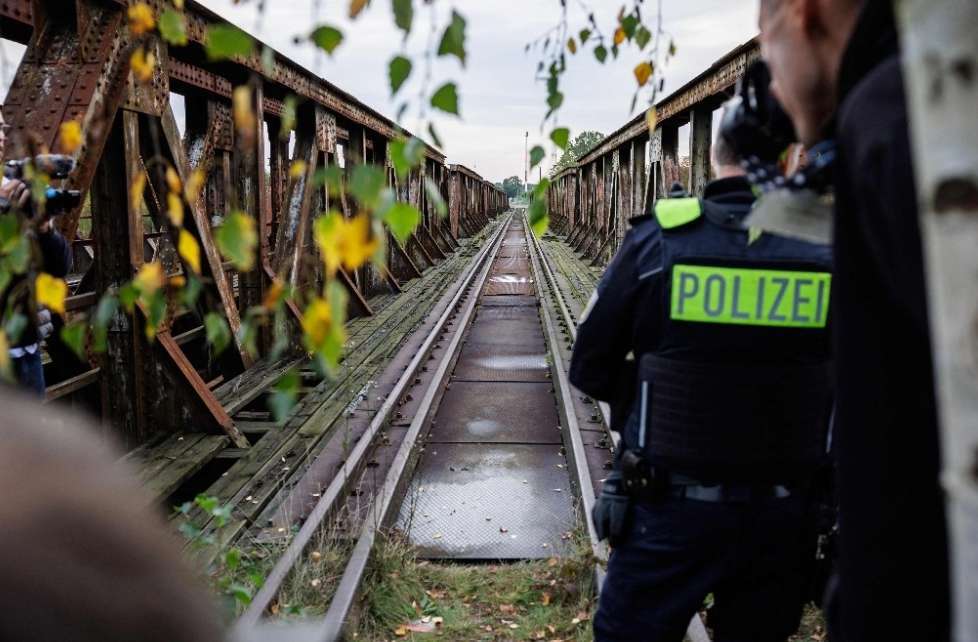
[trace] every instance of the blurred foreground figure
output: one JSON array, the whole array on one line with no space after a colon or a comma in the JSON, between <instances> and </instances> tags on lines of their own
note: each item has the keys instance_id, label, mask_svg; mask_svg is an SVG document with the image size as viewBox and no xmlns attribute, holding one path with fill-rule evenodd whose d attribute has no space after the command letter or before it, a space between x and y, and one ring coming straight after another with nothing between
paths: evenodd
<instances>
[{"instance_id":1,"label":"blurred foreground figure","mask_svg":"<svg viewBox=\"0 0 978 642\"><path fill-rule=\"evenodd\" d=\"M208 597L185 568L177 543L140 490L139 483L127 468L117 463L117 454L99 444L99 437L76 417L42 408L0 389L4 418L0 432L0 486L5 492L0 507L0 603L6 605L0 615L0 642L130 641L213 642L222 639L222 633Z\"/></svg>"},{"instance_id":2,"label":"blurred foreground figure","mask_svg":"<svg viewBox=\"0 0 978 642\"><path fill-rule=\"evenodd\" d=\"M837 398L835 445L838 456L840 517L839 591L829 599L830 631L833 641L896 640L939 642L949 638L949 595L947 550L943 497L939 482L939 440L918 211L899 48L891 0L761 0L760 22L762 54L771 69L773 90L793 122L802 143L810 144L827 138L836 140L834 248L837 274L833 285Z\"/></svg>"}]
</instances>

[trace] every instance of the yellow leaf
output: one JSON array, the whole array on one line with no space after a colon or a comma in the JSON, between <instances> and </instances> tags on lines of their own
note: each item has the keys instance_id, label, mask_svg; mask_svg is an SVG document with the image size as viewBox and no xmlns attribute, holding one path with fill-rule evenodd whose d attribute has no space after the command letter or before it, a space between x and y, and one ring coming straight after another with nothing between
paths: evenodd
<instances>
[{"instance_id":1,"label":"yellow leaf","mask_svg":"<svg viewBox=\"0 0 978 642\"><path fill-rule=\"evenodd\" d=\"M128 15L129 27L132 34L138 36L153 30L155 27L155 17L152 9L147 3L139 2L128 8Z\"/></svg>"},{"instance_id":2,"label":"yellow leaf","mask_svg":"<svg viewBox=\"0 0 978 642\"><path fill-rule=\"evenodd\" d=\"M68 291L68 287L64 280L59 278L54 277L46 273L42 273L37 276L35 283L35 290L37 305L46 307L52 311L62 315L65 313L65 301Z\"/></svg>"},{"instance_id":3,"label":"yellow leaf","mask_svg":"<svg viewBox=\"0 0 978 642\"><path fill-rule=\"evenodd\" d=\"M167 210L169 219L172 224L177 227L182 227L184 218L184 209L182 200L179 193L169 192L167 199Z\"/></svg>"},{"instance_id":4,"label":"yellow leaf","mask_svg":"<svg viewBox=\"0 0 978 642\"><path fill-rule=\"evenodd\" d=\"M653 72L651 64L647 61L643 61L635 67L633 72L640 87L646 85Z\"/></svg>"},{"instance_id":5,"label":"yellow leaf","mask_svg":"<svg viewBox=\"0 0 978 642\"><path fill-rule=\"evenodd\" d=\"M327 274L332 278L340 264L340 251L339 246L340 228L344 223L342 215L336 212L332 212L324 216L319 217L314 224L314 239L320 252Z\"/></svg>"},{"instance_id":6,"label":"yellow leaf","mask_svg":"<svg viewBox=\"0 0 978 642\"><path fill-rule=\"evenodd\" d=\"M133 281L133 283L142 295L149 297L164 286L164 274L162 266L159 262L152 262L143 265L140 269Z\"/></svg>"},{"instance_id":7,"label":"yellow leaf","mask_svg":"<svg viewBox=\"0 0 978 642\"><path fill-rule=\"evenodd\" d=\"M249 141L254 135L254 130L256 126L256 117L253 109L251 88L245 84L234 89L233 96L233 117L235 125L237 131Z\"/></svg>"},{"instance_id":8,"label":"yellow leaf","mask_svg":"<svg viewBox=\"0 0 978 642\"><path fill-rule=\"evenodd\" d=\"M329 303L321 297L317 297L310 302L303 315L302 324L303 331L308 343L308 347L315 351L326 342L331 330L331 309Z\"/></svg>"},{"instance_id":9,"label":"yellow leaf","mask_svg":"<svg viewBox=\"0 0 978 642\"><path fill-rule=\"evenodd\" d=\"M139 172L133 179L132 183L130 186L130 206L133 211L141 210L143 200L143 196L146 184L146 176L144 172Z\"/></svg>"},{"instance_id":10,"label":"yellow leaf","mask_svg":"<svg viewBox=\"0 0 978 642\"><path fill-rule=\"evenodd\" d=\"M648 129L650 133L654 132L657 126L657 108L653 105L647 110L646 115L646 122Z\"/></svg>"},{"instance_id":11,"label":"yellow leaf","mask_svg":"<svg viewBox=\"0 0 978 642\"><path fill-rule=\"evenodd\" d=\"M404 637L408 635L408 630L406 626L399 626L394 629L394 634L398 637Z\"/></svg>"},{"instance_id":12,"label":"yellow leaf","mask_svg":"<svg viewBox=\"0 0 978 642\"><path fill-rule=\"evenodd\" d=\"M567 43L567 47L571 54L576 54L577 46L576 42L574 38L569 38Z\"/></svg>"},{"instance_id":13,"label":"yellow leaf","mask_svg":"<svg viewBox=\"0 0 978 642\"><path fill-rule=\"evenodd\" d=\"M9 352L10 344L6 332L0 328L0 376L6 379L12 379L12 364Z\"/></svg>"},{"instance_id":14,"label":"yellow leaf","mask_svg":"<svg viewBox=\"0 0 978 642\"><path fill-rule=\"evenodd\" d=\"M179 233L178 248L179 254L195 273L199 274L201 270L201 252L200 247L193 235L183 228Z\"/></svg>"},{"instance_id":15,"label":"yellow leaf","mask_svg":"<svg viewBox=\"0 0 978 642\"><path fill-rule=\"evenodd\" d=\"M289 174L290 178L297 180L302 177L305 173L306 169L306 162L299 160L292 162L290 167Z\"/></svg>"},{"instance_id":16,"label":"yellow leaf","mask_svg":"<svg viewBox=\"0 0 978 642\"><path fill-rule=\"evenodd\" d=\"M172 166L168 166L165 175L168 187L171 192L179 193L182 189L182 182L176 169Z\"/></svg>"},{"instance_id":17,"label":"yellow leaf","mask_svg":"<svg viewBox=\"0 0 978 642\"><path fill-rule=\"evenodd\" d=\"M174 0L174 4L175 8L182 11L184 8L184 0Z\"/></svg>"},{"instance_id":18,"label":"yellow leaf","mask_svg":"<svg viewBox=\"0 0 978 642\"><path fill-rule=\"evenodd\" d=\"M188 202L192 204L197 203L203 188L206 183L207 178L206 174L203 170L198 168L191 173L185 185L185 196Z\"/></svg>"},{"instance_id":19,"label":"yellow leaf","mask_svg":"<svg viewBox=\"0 0 978 642\"><path fill-rule=\"evenodd\" d=\"M613 37L613 41L616 46L621 44L626 38L626 33L622 27L618 27L615 32Z\"/></svg>"},{"instance_id":20,"label":"yellow leaf","mask_svg":"<svg viewBox=\"0 0 978 642\"><path fill-rule=\"evenodd\" d=\"M360 214L347 223L346 232L342 249L343 254L342 259L345 267L349 270L357 269L369 260L378 249L378 239L371 234L371 220L368 214Z\"/></svg>"},{"instance_id":21,"label":"yellow leaf","mask_svg":"<svg viewBox=\"0 0 978 642\"><path fill-rule=\"evenodd\" d=\"M66 154L73 154L80 148L83 142L83 139L80 122L76 120L70 120L61 124L60 129L60 140L62 151Z\"/></svg>"},{"instance_id":22,"label":"yellow leaf","mask_svg":"<svg viewBox=\"0 0 978 642\"><path fill-rule=\"evenodd\" d=\"M267 290L263 300L262 305L266 310L270 310L275 307L281 298L284 292L284 286L279 279L274 279L268 290Z\"/></svg>"},{"instance_id":23,"label":"yellow leaf","mask_svg":"<svg viewBox=\"0 0 978 642\"><path fill-rule=\"evenodd\" d=\"M139 48L132 53L130 60L130 65L133 73L137 81L141 83L148 83L152 79L156 63L155 55L151 52L146 52L143 48Z\"/></svg>"},{"instance_id":24,"label":"yellow leaf","mask_svg":"<svg viewBox=\"0 0 978 642\"><path fill-rule=\"evenodd\" d=\"M186 286L187 280L183 275L175 275L169 278L168 283L171 288L177 289L181 289Z\"/></svg>"},{"instance_id":25,"label":"yellow leaf","mask_svg":"<svg viewBox=\"0 0 978 642\"><path fill-rule=\"evenodd\" d=\"M349 14L350 18L356 18L366 6L370 0L351 0L349 10Z\"/></svg>"}]
</instances>

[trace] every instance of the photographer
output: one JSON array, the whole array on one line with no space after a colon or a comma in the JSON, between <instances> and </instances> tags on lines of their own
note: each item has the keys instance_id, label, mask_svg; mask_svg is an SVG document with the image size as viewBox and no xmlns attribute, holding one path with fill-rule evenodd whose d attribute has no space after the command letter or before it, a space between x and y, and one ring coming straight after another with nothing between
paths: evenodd
<instances>
[{"instance_id":1,"label":"photographer","mask_svg":"<svg viewBox=\"0 0 978 642\"><path fill-rule=\"evenodd\" d=\"M891 0L762 0L760 9L761 49L773 76L772 89L789 114L803 143L834 137L838 151L835 184L834 242L837 280L834 286L836 375L838 388L835 444L838 454L840 513L839 591L829 600L830 633L833 640L924 640L936 642L949 639L949 587L945 516L939 477L940 453L921 240L898 37Z\"/></svg>"},{"instance_id":2,"label":"photographer","mask_svg":"<svg viewBox=\"0 0 978 642\"><path fill-rule=\"evenodd\" d=\"M47 309L38 309L31 296L31 288L24 287L26 276L20 275L14 277L6 291L0 294L2 309L24 315L28 324L12 344L9 350L17 380L22 387L41 397L45 394L45 383L41 357L41 343L55 330L51 314ZM38 270L63 279L70 269L71 262L70 247L66 240L55 228L51 216L30 218L27 223ZM9 201L11 211L27 211L31 206L31 189L23 180L3 178L0 190L0 198ZM4 121L0 107L0 157L4 157L9 127Z\"/></svg>"}]
</instances>

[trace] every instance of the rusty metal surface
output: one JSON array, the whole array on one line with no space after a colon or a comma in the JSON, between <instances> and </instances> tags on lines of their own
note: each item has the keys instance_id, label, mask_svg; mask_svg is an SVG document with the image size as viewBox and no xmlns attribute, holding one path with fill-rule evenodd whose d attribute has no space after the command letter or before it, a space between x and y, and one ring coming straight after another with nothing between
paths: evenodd
<instances>
[{"instance_id":1,"label":"rusty metal surface","mask_svg":"<svg viewBox=\"0 0 978 642\"><path fill-rule=\"evenodd\" d=\"M502 382L454 381L443 398L428 438L432 442L489 443L518 443L561 444L553 386L549 383L522 383Z\"/></svg>"},{"instance_id":2,"label":"rusty metal surface","mask_svg":"<svg viewBox=\"0 0 978 642\"><path fill-rule=\"evenodd\" d=\"M557 445L541 445L430 444L400 510L398 526L408 534L422 557L479 560L547 558L568 551L569 533L576 527L566 463Z\"/></svg>"}]
</instances>

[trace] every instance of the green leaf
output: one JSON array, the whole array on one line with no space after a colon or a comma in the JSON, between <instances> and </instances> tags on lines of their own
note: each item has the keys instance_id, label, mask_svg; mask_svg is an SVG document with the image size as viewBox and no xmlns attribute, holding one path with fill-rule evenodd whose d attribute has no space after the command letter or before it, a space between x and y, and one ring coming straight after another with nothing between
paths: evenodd
<instances>
[{"instance_id":1,"label":"green leaf","mask_svg":"<svg viewBox=\"0 0 978 642\"><path fill-rule=\"evenodd\" d=\"M162 326L166 314L167 304L166 298L164 290L160 289L149 296L148 301L144 296L144 303L147 313L147 321L146 334L150 341L154 339L158 331Z\"/></svg>"},{"instance_id":2,"label":"green leaf","mask_svg":"<svg viewBox=\"0 0 978 642\"><path fill-rule=\"evenodd\" d=\"M323 171L323 177L330 196L338 197L343 193L344 189L343 178L344 174L343 169L336 165L331 165Z\"/></svg>"},{"instance_id":3,"label":"green leaf","mask_svg":"<svg viewBox=\"0 0 978 642\"><path fill-rule=\"evenodd\" d=\"M227 24L212 25L208 30L205 47L208 58L213 61L239 56L247 57L253 52L255 41L247 34L235 26Z\"/></svg>"},{"instance_id":4,"label":"green leaf","mask_svg":"<svg viewBox=\"0 0 978 642\"><path fill-rule=\"evenodd\" d=\"M564 98L564 94L558 91L559 92L555 92L548 96L547 103L550 109L547 115L548 116L558 109L559 109L563 102Z\"/></svg>"},{"instance_id":5,"label":"green leaf","mask_svg":"<svg viewBox=\"0 0 978 642\"><path fill-rule=\"evenodd\" d=\"M431 178L425 177L424 185L429 200L435 207L437 215L441 218L445 218L448 213L447 205L438 187Z\"/></svg>"},{"instance_id":6,"label":"green leaf","mask_svg":"<svg viewBox=\"0 0 978 642\"><path fill-rule=\"evenodd\" d=\"M552 131L550 135L551 140L559 147L563 150L566 150L568 146L569 134L570 133L568 128L557 128Z\"/></svg>"},{"instance_id":7,"label":"green leaf","mask_svg":"<svg viewBox=\"0 0 978 642\"><path fill-rule=\"evenodd\" d=\"M234 570L239 567L241 559L241 552L238 548L232 547L225 553L224 562L227 569Z\"/></svg>"},{"instance_id":8,"label":"green leaf","mask_svg":"<svg viewBox=\"0 0 978 642\"><path fill-rule=\"evenodd\" d=\"M385 176L383 171L374 165L364 164L354 167L350 185L350 190L352 194L362 206L373 209L380 200L381 192L385 186Z\"/></svg>"},{"instance_id":9,"label":"green leaf","mask_svg":"<svg viewBox=\"0 0 978 642\"><path fill-rule=\"evenodd\" d=\"M411 60L403 56L398 55L390 60L388 73L392 96L396 95L400 88L410 75L413 66Z\"/></svg>"},{"instance_id":10,"label":"green leaf","mask_svg":"<svg viewBox=\"0 0 978 642\"><path fill-rule=\"evenodd\" d=\"M431 97L431 105L436 108L451 114L458 115L459 111L458 106L458 97L456 84L452 82L448 82L441 86Z\"/></svg>"},{"instance_id":11,"label":"green leaf","mask_svg":"<svg viewBox=\"0 0 978 642\"><path fill-rule=\"evenodd\" d=\"M274 74L276 61L275 56L275 52L271 47L263 46L261 54L261 60L262 68L267 75L271 76Z\"/></svg>"},{"instance_id":12,"label":"green leaf","mask_svg":"<svg viewBox=\"0 0 978 642\"><path fill-rule=\"evenodd\" d=\"M296 403L301 382L301 378L297 370L292 369L275 384L272 395L269 399L269 408L272 412L276 422L283 422Z\"/></svg>"},{"instance_id":13,"label":"green leaf","mask_svg":"<svg viewBox=\"0 0 978 642\"><path fill-rule=\"evenodd\" d=\"M437 52L439 56L452 55L458 57L464 68L466 62L465 41L465 33L466 21L457 11L453 10L451 22L446 29L443 35Z\"/></svg>"},{"instance_id":14,"label":"green leaf","mask_svg":"<svg viewBox=\"0 0 978 642\"><path fill-rule=\"evenodd\" d=\"M530 151L530 168L532 169L541 163L545 156L545 151L543 147L536 145Z\"/></svg>"},{"instance_id":15,"label":"green leaf","mask_svg":"<svg viewBox=\"0 0 978 642\"><path fill-rule=\"evenodd\" d=\"M314 30L309 38L320 48L324 50L327 54L332 55L333 51L343 42L343 35L341 31L334 27L329 25L323 25Z\"/></svg>"},{"instance_id":16,"label":"green leaf","mask_svg":"<svg viewBox=\"0 0 978 642\"><path fill-rule=\"evenodd\" d=\"M428 123L428 132L432 142L435 146L439 148L443 146L440 138L435 128L433 123Z\"/></svg>"},{"instance_id":17,"label":"green leaf","mask_svg":"<svg viewBox=\"0 0 978 642\"><path fill-rule=\"evenodd\" d=\"M85 347L85 341L87 333L87 327L85 323L78 322L62 327L60 334L61 339L75 354L81 360L86 360Z\"/></svg>"},{"instance_id":18,"label":"green leaf","mask_svg":"<svg viewBox=\"0 0 978 642\"><path fill-rule=\"evenodd\" d=\"M186 28L186 18L182 12L171 9L166 9L160 16L158 24L160 34L165 41L172 45L179 46L185 46L189 43Z\"/></svg>"},{"instance_id":19,"label":"green leaf","mask_svg":"<svg viewBox=\"0 0 978 642\"><path fill-rule=\"evenodd\" d=\"M135 303L139 297L139 289L131 282L122 286L119 290L119 299L123 307L127 312L131 313L133 312Z\"/></svg>"},{"instance_id":20,"label":"green leaf","mask_svg":"<svg viewBox=\"0 0 978 642\"><path fill-rule=\"evenodd\" d=\"M227 589L227 593L233 597L240 605L247 606L252 600L251 588L239 583L232 583Z\"/></svg>"},{"instance_id":21,"label":"green leaf","mask_svg":"<svg viewBox=\"0 0 978 642\"><path fill-rule=\"evenodd\" d=\"M11 345L16 345L28 323L27 317L23 314L14 311L3 325L3 330L6 335L8 340Z\"/></svg>"},{"instance_id":22,"label":"green leaf","mask_svg":"<svg viewBox=\"0 0 978 642\"><path fill-rule=\"evenodd\" d=\"M180 293L180 301L186 308L191 309L195 307L198 298L202 289L202 284L199 279L192 275L188 275L187 281Z\"/></svg>"},{"instance_id":23,"label":"green leaf","mask_svg":"<svg viewBox=\"0 0 978 642\"><path fill-rule=\"evenodd\" d=\"M635 35L635 40L640 49L644 49L648 44L651 40L653 34L643 25L638 28Z\"/></svg>"},{"instance_id":24,"label":"green leaf","mask_svg":"<svg viewBox=\"0 0 978 642\"><path fill-rule=\"evenodd\" d=\"M420 166L424 159L425 149L424 142L414 136L406 141L402 140L396 140L391 143L391 156L395 171L399 179L403 180L411 170Z\"/></svg>"},{"instance_id":25,"label":"green leaf","mask_svg":"<svg viewBox=\"0 0 978 642\"><path fill-rule=\"evenodd\" d=\"M412 0L392 0L392 8L395 19L395 23L405 34L405 39L410 32L414 15Z\"/></svg>"},{"instance_id":26,"label":"green leaf","mask_svg":"<svg viewBox=\"0 0 978 642\"><path fill-rule=\"evenodd\" d=\"M590 38L591 32L589 29L582 29L579 33L579 39L582 45Z\"/></svg>"},{"instance_id":27,"label":"green leaf","mask_svg":"<svg viewBox=\"0 0 978 642\"><path fill-rule=\"evenodd\" d=\"M607 57L607 51L606 47L602 45L598 45L594 50L594 54L599 63L605 64L604 63Z\"/></svg>"},{"instance_id":28,"label":"green leaf","mask_svg":"<svg viewBox=\"0 0 978 642\"><path fill-rule=\"evenodd\" d=\"M538 237L542 236L546 231L549 226L549 217L547 209L546 192L546 186L549 186L549 180L543 179L534 190L534 195L528 210L528 216L532 231ZM540 191L540 185L545 185L544 189Z\"/></svg>"},{"instance_id":29,"label":"green leaf","mask_svg":"<svg viewBox=\"0 0 978 642\"><path fill-rule=\"evenodd\" d=\"M211 312L206 315L204 320L207 342L214 347L215 355L220 355L227 348L231 341L231 333L228 325L224 318L215 312Z\"/></svg>"},{"instance_id":30,"label":"green leaf","mask_svg":"<svg viewBox=\"0 0 978 642\"><path fill-rule=\"evenodd\" d=\"M100 299L92 320L94 339L94 350L98 353L104 352L107 348L107 339L108 327L119 306L119 302L117 298L108 293Z\"/></svg>"},{"instance_id":31,"label":"green leaf","mask_svg":"<svg viewBox=\"0 0 978 642\"><path fill-rule=\"evenodd\" d=\"M289 94L284 98L281 120L281 125L279 135L282 140L286 140L290 138L290 133L295 129L297 118L297 113L298 99L294 94Z\"/></svg>"},{"instance_id":32,"label":"green leaf","mask_svg":"<svg viewBox=\"0 0 978 642\"><path fill-rule=\"evenodd\" d=\"M638 19L633 15L629 15L622 18L621 25L625 33L626 37L630 39L634 37L639 23Z\"/></svg>"},{"instance_id":33,"label":"green leaf","mask_svg":"<svg viewBox=\"0 0 978 642\"><path fill-rule=\"evenodd\" d=\"M4 254L8 253L13 246L19 239L21 235L21 227L20 222L16 214L5 214L0 216L0 251Z\"/></svg>"},{"instance_id":34,"label":"green leaf","mask_svg":"<svg viewBox=\"0 0 978 642\"><path fill-rule=\"evenodd\" d=\"M398 241L402 244L407 240L414 231L420 222L421 218L420 212L410 204L398 202L388 209L384 216L384 220L390 228L392 233Z\"/></svg>"},{"instance_id":35,"label":"green leaf","mask_svg":"<svg viewBox=\"0 0 978 642\"><path fill-rule=\"evenodd\" d=\"M258 236L254 219L241 211L235 211L226 217L220 227L214 232L215 240L223 256L230 260L236 269L243 271L250 271L254 265Z\"/></svg>"}]
</instances>

